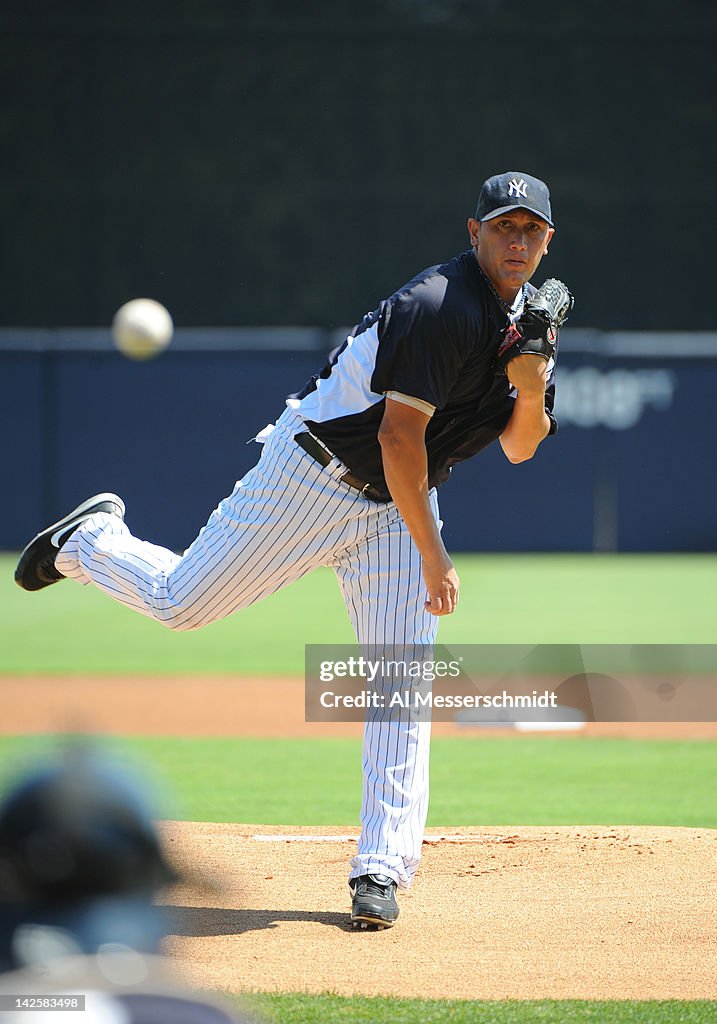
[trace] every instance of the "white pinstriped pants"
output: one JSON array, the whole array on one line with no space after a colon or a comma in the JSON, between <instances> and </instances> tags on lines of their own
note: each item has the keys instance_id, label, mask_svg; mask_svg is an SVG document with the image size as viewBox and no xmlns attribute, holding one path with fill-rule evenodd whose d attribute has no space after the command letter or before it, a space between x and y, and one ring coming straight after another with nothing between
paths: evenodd
<instances>
[{"instance_id":1,"label":"white pinstriped pants","mask_svg":"<svg viewBox=\"0 0 717 1024\"><path fill-rule=\"evenodd\" d=\"M300 416L287 408L266 441L259 463L238 482L232 494L221 502L183 556L135 538L118 517L100 513L75 530L56 559L57 568L66 576L83 583L91 582L118 601L176 630L193 630L249 606L321 565L334 567L359 644L434 644L438 619L425 611L426 589L422 579L420 557L394 503L373 503L338 479L347 468L337 459L324 469L293 441L293 435L304 427ZM404 721L365 723L363 746L363 790L358 855L351 860L351 877L370 872L387 874L407 889L418 866L427 811L430 721ZM430 494L435 517L439 519L435 491Z\"/></svg>"}]
</instances>

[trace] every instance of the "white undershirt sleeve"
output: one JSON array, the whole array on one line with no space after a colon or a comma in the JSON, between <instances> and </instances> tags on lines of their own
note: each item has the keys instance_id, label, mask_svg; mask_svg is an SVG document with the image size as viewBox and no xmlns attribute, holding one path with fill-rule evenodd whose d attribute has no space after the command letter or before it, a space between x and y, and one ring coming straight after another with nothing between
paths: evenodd
<instances>
[{"instance_id":1,"label":"white undershirt sleeve","mask_svg":"<svg viewBox=\"0 0 717 1024\"><path fill-rule=\"evenodd\" d=\"M437 407L421 399L395 391L388 391L384 394L393 400L412 407L422 412L427 416L432 417Z\"/></svg>"}]
</instances>

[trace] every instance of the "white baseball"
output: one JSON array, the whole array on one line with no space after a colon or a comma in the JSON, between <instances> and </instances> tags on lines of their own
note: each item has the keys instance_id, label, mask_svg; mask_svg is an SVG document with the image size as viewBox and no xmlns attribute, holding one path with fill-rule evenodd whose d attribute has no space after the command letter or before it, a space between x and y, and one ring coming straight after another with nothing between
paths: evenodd
<instances>
[{"instance_id":1,"label":"white baseball","mask_svg":"<svg viewBox=\"0 0 717 1024\"><path fill-rule=\"evenodd\" d=\"M173 324L170 314L164 306L155 300L144 298L138 298L125 303L115 314L112 325L112 335L115 346L123 355L136 360L145 360L158 355L169 345L173 332Z\"/></svg>"}]
</instances>

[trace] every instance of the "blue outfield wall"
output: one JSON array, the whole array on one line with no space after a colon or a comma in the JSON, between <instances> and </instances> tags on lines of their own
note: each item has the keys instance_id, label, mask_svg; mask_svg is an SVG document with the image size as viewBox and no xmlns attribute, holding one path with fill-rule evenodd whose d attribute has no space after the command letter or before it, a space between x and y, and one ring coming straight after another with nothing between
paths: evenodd
<instances>
[{"instance_id":1,"label":"blue outfield wall","mask_svg":"<svg viewBox=\"0 0 717 1024\"><path fill-rule=\"evenodd\" d=\"M128 524L137 535L180 551L189 544L214 507L258 458L259 446L249 439L281 412L285 395L296 390L322 363L332 340L326 332L179 331L170 351L154 361L134 364L114 352L104 331L0 331L0 410L3 498L0 508L0 549L21 548L29 536L96 490L116 490L126 500ZM557 410L560 428L529 463L510 466L497 445L454 470L454 477L440 492L445 541L452 551L712 551L717 549L717 485L706 435L707 411L717 390L717 335L607 335L565 331L559 364Z\"/></svg>"}]
</instances>

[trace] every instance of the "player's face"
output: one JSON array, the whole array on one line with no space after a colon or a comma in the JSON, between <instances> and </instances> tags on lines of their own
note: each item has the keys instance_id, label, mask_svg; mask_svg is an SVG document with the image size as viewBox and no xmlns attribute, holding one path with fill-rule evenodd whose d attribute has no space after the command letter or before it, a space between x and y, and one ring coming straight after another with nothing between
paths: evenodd
<instances>
[{"instance_id":1,"label":"player's face","mask_svg":"<svg viewBox=\"0 0 717 1024\"><path fill-rule=\"evenodd\" d=\"M512 303L521 286L531 278L547 249L554 230L541 218L527 210L517 209L484 222L469 219L468 226L472 246L482 270L490 279L499 295L507 301Z\"/></svg>"}]
</instances>

